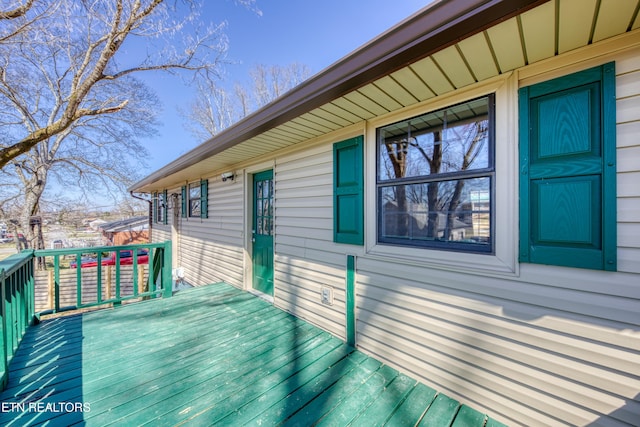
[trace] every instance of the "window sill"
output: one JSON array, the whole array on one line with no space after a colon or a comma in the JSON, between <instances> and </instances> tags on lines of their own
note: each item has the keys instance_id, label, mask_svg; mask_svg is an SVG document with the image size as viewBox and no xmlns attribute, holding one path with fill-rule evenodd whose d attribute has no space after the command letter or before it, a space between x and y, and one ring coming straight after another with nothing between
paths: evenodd
<instances>
[{"instance_id":1,"label":"window sill","mask_svg":"<svg viewBox=\"0 0 640 427\"><path fill-rule=\"evenodd\" d=\"M437 250L422 248L404 247L381 244L374 244L367 252L367 258L376 260L429 268L460 273L467 273L486 276L518 276L517 263L512 265L495 254L487 254Z\"/></svg>"}]
</instances>

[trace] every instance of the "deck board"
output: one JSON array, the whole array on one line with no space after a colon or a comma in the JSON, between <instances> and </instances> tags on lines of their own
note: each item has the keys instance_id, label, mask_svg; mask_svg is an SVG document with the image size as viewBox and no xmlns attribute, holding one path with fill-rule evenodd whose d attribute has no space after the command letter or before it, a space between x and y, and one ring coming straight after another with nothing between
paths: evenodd
<instances>
[{"instance_id":1,"label":"deck board","mask_svg":"<svg viewBox=\"0 0 640 427\"><path fill-rule=\"evenodd\" d=\"M90 426L122 425L189 426L207 425L366 426L449 425L482 427L487 419L484 415L365 355L330 334L288 314L260 299L225 284L218 284L178 292L173 298L151 300L121 307L44 321L28 331L11 364L7 389L0 396L4 406L0 414L0 425L70 425L78 423ZM90 411L68 411L70 404L89 404Z\"/></svg>"}]
</instances>

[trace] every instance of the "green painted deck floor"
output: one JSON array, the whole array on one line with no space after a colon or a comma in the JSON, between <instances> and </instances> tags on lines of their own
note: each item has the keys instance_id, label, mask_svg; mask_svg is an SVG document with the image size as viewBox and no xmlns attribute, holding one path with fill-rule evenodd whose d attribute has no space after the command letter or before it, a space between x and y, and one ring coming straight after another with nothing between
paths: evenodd
<instances>
[{"instance_id":1,"label":"green painted deck floor","mask_svg":"<svg viewBox=\"0 0 640 427\"><path fill-rule=\"evenodd\" d=\"M153 300L100 311L45 321L29 330L11 364L9 385L1 396L0 425L114 425L263 425L317 425L472 426L476 427L500 425L482 414L447 397L350 347L331 335L268 304L260 299L223 283L179 292L173 298Z\"/></svg>"}]
</instances>

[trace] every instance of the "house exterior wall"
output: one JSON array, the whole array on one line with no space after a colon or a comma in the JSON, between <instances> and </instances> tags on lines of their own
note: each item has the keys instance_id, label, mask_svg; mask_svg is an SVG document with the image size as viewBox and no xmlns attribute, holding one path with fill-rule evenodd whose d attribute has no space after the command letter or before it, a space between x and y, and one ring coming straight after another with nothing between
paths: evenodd
<instances>
[{"instance_id":1,"label":"house exterior wall","mask_svg":"<svg viewBox=\"0 0 640 427\"><path fill-rule=\"evenodd\" d=\"M333 243L333 164L332 143L325 142L304 151L285 155L278 159L275 176L276 200L275 277L275 305L315 324L345 339L345 266L347 252L363 252L359 247L347 247ZM322 304L320 298L322 287L329 287L333 294L333 305Z\"/></svg>"},{"instance_id":2,"label":"house exterior wall","mask_svg":"<svg viewBox=\"0 0 640 427\"><path fill-rule=\"evenodd\" d=\"M172 240L173 246L174 268L183 268L185 281L191 285L198 286L224 281L242 289L244 269L243 265L244 249L243 180L241 176L230 182L222 182L219 176L208 177L208 218L182 216L180 195L181 188L168 189L168 193L176 195L173 202L169 203L167 224L153 223L153 242Z\"/></svg>"},{"instance_id":3,"label":"house exterior wall","mask_svg":"<svg viewBox=\"0 0 640 427\"><path fill-rule=\"evenodd\" d=\"M299 150L288 149L262 161L273 165L275 185L275 277L274 304L344 339L346 326L345 280L347 254L356 256L356 345L362 350L509 425L639 425L640 401L640 140L640 48L602 54L595 48L586 48L492 80L303 144ZM518 88L614 60L616 64L618 272L610 272L517 263L518 241ZM375 128L493 91L497 97L496 171L496 254L488 256L376 245L375 156ZM177 263L185 268L187 281L195 285L224 281L247 290L250 286L250 242L247 238L251 172L258 169L250 163L237 166L237 179L230 184L210 176L209 191L209 219L179 218ZM366 244L362 246L333 243L333 167L332 144L357 135L365 135L365 206ZM153 241L171 239L171 227L154 224ZM322 287L333 290L333 305L321 303Z\"/></svg>"},{"instance_id":4,"label":"house exterior wall","mask_svg":"<svg viewBox=\"0 0 640 427\"><path fill-rule=\"evenodd\" d=\"M114 245L123 245L134 244L147 243L149 240L148 234L148 230L130 230L113 233L111 233L110 239Z\"/></svg>"}]
</instances>

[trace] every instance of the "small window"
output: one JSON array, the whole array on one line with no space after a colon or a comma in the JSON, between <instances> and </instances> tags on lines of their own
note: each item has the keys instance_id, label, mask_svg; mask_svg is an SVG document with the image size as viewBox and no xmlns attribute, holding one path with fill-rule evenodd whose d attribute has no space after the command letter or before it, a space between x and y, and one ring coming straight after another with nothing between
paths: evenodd
<instances>
[{"instance_id":1,"label":"small window","mask_svg":"<svg viewBox=\"0 0 640 427\"><path fill-rule=\"evenodd\" d=\"M377 134L377 159L378 243L489 253L493 251L493 200L495 171L494 164L494 95L484 97L379 128Z\"/></svg>"},{"instance_id":2,"label":"small window","mask_svg":"<svg viewBox=\"0 0 640 427\"><path fill-rule=\"evenodd\" d=\"M182 187L182 198L181 217L193 217L208 218L208 180L202 180Z\"/></svg>"},{"instance_id":3,"label":"small window","mask_svg":"<svg viewBox=\"0 0 640 427\"><path fill-rule=\"evenodd\" d=\"M201 217L201 186L199 182L189 184L189 189L188 187L189 193L189 217Z\"/></svg>"},{"instance_id":4,"label":"small window","mask_svg":"<svg viewBox=\"0 0 640 427\"><path fill-rule=\"evenodd\" d=\"M167 192L166 190L160 193L154 193L154 222L156 223L167 224Z\"/></svg>"}]
</instances>

